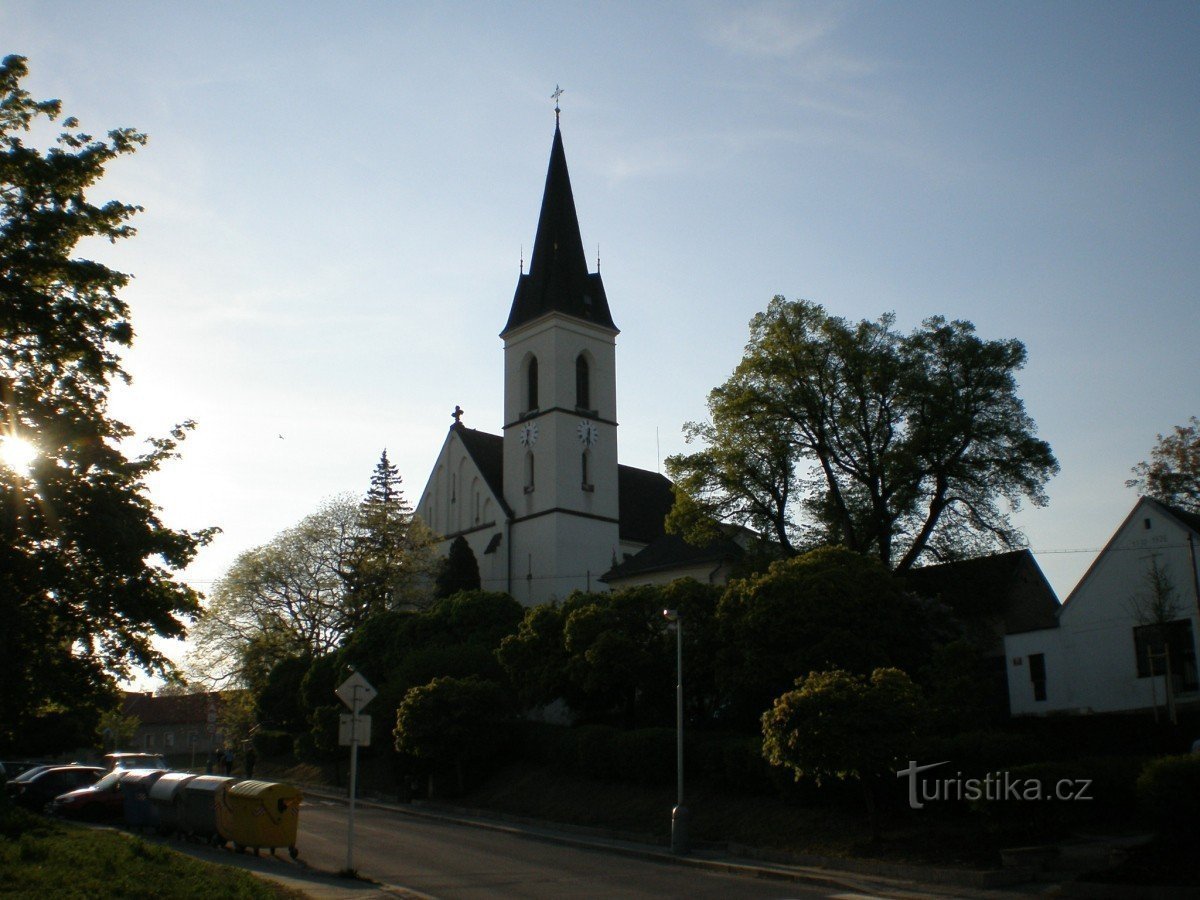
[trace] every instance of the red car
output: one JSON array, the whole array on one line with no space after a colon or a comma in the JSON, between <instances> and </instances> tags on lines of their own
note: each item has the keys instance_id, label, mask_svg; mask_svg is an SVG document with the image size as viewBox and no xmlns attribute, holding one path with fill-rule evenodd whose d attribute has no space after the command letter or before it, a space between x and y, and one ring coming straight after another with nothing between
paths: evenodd
<instances>
[{"instance_id":1,"label":"red car","mask_svg":"<svg viewBox=\"0 0 1200 900\"><path fill-rule=\"evenodd\" d=\"M131 770L113 770L91 785L56 796L47 809L53 815L96 822L118 819L123 816L124 806L123 796L120 790L120 782Z\"/></svg>"}]
</instances>

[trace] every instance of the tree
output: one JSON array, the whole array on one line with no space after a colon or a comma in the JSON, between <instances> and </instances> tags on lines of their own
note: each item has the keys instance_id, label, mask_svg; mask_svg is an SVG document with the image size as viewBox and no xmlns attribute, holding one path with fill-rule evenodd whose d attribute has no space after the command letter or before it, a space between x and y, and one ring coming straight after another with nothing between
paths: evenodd
<instances>
[{"instance_id":1,"label":"tree","mask_svg":"<svg viewBox=\"0 0 1200 900\"><path fill-rule=\"evenodd\" d=\"M900 762L908 758L915 741L920 712L920 692L903 671L880 668L867 677L856 676L842 670L815 672L796 680L795 689L781 695L762 717L763 755L773 765L791 768L797 780L808 777L819 785L823 779L854 780L861 784L874 838L879 839L880 825L873 780L894 771Z\"/></svg>"},{"instance_id":2,"label":"tree","mask_svg":"<svg viewBox=\"0 0 1200 900\"><path fill-rule=\"evenodd\" d=\"M140 718L133 716L124 715L118 706L101 713L95 730L96 744L105 753L131 746L137 731L141 724Z\"/></svg>"},{"instance_id":3,"label":"tree","mask_svg":"<svg viewBox=\"0 0 1200 900\"><path fill-rule=\"evenodd\" d=\"M455 771L459 794L464 790L466 764L492 759L504 748L512 720L510 697L499 684L475 677L461 678L442 677L408 691L398 708L394 734L396 751L437 766L451 765Z\"/></svg>"},{"instance_id":4,"label":"tree","mask_svg":"<svg viewBox=\"0 0 1200 900\"><path fill-rule=\"evenodd\" d=\"M1169 505L1200 514L1200 419L1192 415L1187 426L1175 426L1172 435L1159 434L1149 462L1142 461L1131 469L1136 477L1126 481L1126 485Z\"/></svg>"},{"instance_id":5,"label":"tree","mask_svg":"<svg viewBox=\"0 0 1200 900\"><path fill-rule=\"evenodd\" d=\"M758 721L763 711L804 672L837 669L864 676L880 666L913 670L929 658L940 625L928 609L901 589L900 583L877 561L841 548L827 548L773 563L764 575L731 582L718 606L717 682L724 714L736 724Z\"/></svg>"},{"instance_id":6,"label":"tree","mask_svg":"<svg viewBox=\"0 0 1200 900\"><path fill-rule=\"evenodd\" d=\"M443 562L437 576L434 591L435 596L439 598L449 597L460 591L478 590L482 584L477 561L473 552L466 540L460 534L451 544L447 557Z\"/></svg>"},{"instance_id":7,"label":"tree","mask_svg":"<svg viewBox=\"0 0 1200 900\"><path fill-rule=\"evenodd\" d=\"M1183 613L1183 605L1174 580L1158 554L1153 554L1143 578L1145 589L1129 597L1128 608L1138 626L1134 631L1138 674L1155 676L1171 674L1176 677L1164 679L1165 700L1168 714L1174 722L1177 718L1173 683L1188 685L1188 668L1195 668L1191 623ZM1157 721L1157 699L1155 715Z\"/></svg>"},{"instance_id":8,"label":"tree","mask_svg":"<svg viewBox=\"0 0 1200 900\"><path fill-rule=\"evenodd\" d=\"M349 630L351 618L345 603L345 582L343 575L358 532L359 504L351 495L332 499L295 526L280 533L266 545L241 553L214 587L209 601L193 630L194 648L187 663L194 679L213 684L237 683L257 691L264 685L268 673L282 660L297 656L319 657L338 646Z\"/></svg>"},{"instance_id":9,"label":"tree","mask_svg":"<svg viewBox=\"0 0 1200 900\"><path fill-rule=\"evenodd\" d=\"M46 151L24 142L60 117L58 100L35 101L20 85L28 70L24 58L11 55L0 62L0 418L6 463L0 465L0 743L10 747L35 718L49 713L94 716L113 697L116 679L128 677L135 668L162 674L172 667L154 639L183 637L186 619L199 610L199 594L174 579L213 531L190 532L166 528L148 494L146 479L171 457L192 423L178 426L139 457L127 458L123 446L132 429L107 415L106 399L113 380L129 381L119 355L134 339L128 306L118 295L130 276L74 254L80 241L99 237L114 242L134 235L130 221L140 207L113 200L97 206L86 199L111 162L136 151L147 139L132 128L115 129L99 140L81 130L75 118L62 119L62 132ZM32 460L27 470L16 461L23 456Z\"/></svg>"},{"instance_id":10,"label":"tree","mask_svg":"<svg viewBox=\"0 0 1200 900\"><path fill-rule=\"evenodd\" d=\"M415 518L402 490L402 480L396 467L390 463L385 448L372 474L368 491L359 508L358 531L345 566L346 602L350 627L356 626L370 616L387 609L408 607L417 608L427 606L430 599L429 583L436 568L432 547L432 535L424 524Z\"/></svg>"},{"instance_id":11,"label":"tree","mask_svg":"<svg viewBox=\"0 0 1200 900\"><path fill-rule=\"evenodd\" d=\"M766 311L754 317L746 353L730 378L709 394L710 422L688 424L687 440L704 445L698 452L669 457L666 467L676 482L676 500L667 528L698 541L711 536L714 522L730 519L766 534L790 555L824 542L874 556L899 573L927 555L943 560L982 552L995 546L1018 547L1024 540L1008 518L1024 499L1045 505L1044 484L1059 469L1048 445L1034 436L1035 428L1016 392L1015 373L1025 364L1025 348L1018 340L981 340L970 322L930 318L907 336L896 331L892 315L854 323L830 315L818 304L775 297Z\"/></svg>"}]
</instances>

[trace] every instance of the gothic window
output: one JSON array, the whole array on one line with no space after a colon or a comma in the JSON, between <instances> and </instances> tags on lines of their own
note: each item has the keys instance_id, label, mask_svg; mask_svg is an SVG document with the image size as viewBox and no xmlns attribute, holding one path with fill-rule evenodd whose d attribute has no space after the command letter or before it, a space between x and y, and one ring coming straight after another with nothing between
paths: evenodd
<instances>
[{"instance_id":1,"label":"gothic window","mask_svg":"<svg viewBox=\"0 0 1200 900\"><path fill-rule=\"evenodd\" d=\"M576 358L576 407L583 409L591 409L589 367L585 355L581 354Z\"/></svg>"},{"instance_id":2,"label":"gothic window","mask_svg":"<svg viewBox=\"0 0 1200 900\"><path fill-rule=\"evenodd\" d=\"M581 483L582 489L589 492L595 490L591 483L589 467L590 463L590 451L585 450L581 455L581 474L582 478Z\"/></svg>"},{"instance_id":3,"label":"gothic window","mask_svg":"<svg viewBox=\"0 0 1200 900\"><path fill-rule=\"evenodd\" d=\"M534 458L532 452L526 452L526 465L525 469L526 481L524 489L525 493L533 493L535 481Z\"/></svg>"},{"instance_id":4,"label":"gothic window","mask_svg":"<svg viewBox=\"0 0 1200 900\"><path fill-rule=\"evenodd\" d=\"M527 370L527 410L534 410L539 408L538 385L538 363L536 357L532 357L529 362Z\"/></svg>"}]
</instances>

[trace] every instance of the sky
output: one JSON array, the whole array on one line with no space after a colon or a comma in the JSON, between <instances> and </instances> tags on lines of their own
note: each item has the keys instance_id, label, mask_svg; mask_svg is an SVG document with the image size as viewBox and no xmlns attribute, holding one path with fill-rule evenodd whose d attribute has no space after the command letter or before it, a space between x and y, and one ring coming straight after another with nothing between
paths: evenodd
<instances>
[{"instance_id":1,"label":"sky","mask_svg":"<svg viewBox=\"0 0 1200 900\"><path fill-rule=\"evenodd\" d=\"M130 125L150 135L146 148L115 163L93 196L141 204L135 239L80 251L136 277L125 291L138 339L124 361L134 383L114 390L110 410L146 439L187 418L199 423L177 459L151 480L152 495L172 527L224 529L183 576L207 591L240 552L265 543L340 492L362 493L384 447L416 503L458 404L467 426L500 433L503 325L534 234L554 126L552 92L561 84L562 130L585 247L600 265L616 325L621 462L648 469L684 450L683 424L704 417L706 396L741 359L750 318L778 294L815 301L852 321L893 311L905 331L932 315L973 321L985 339L1019 338L1029 350L1019 393L1061 464L1046 506L1015 515L1050 583L1063 600L1136 501L1124 482L1160 434L1200 413L1196 285L1200 284L1200 5L1189 2L832 2L554 3L80 2L8 0L0 4L0 52L28 56L34 97L56 97L93 132Z\"/></svg>"}]
</instances>

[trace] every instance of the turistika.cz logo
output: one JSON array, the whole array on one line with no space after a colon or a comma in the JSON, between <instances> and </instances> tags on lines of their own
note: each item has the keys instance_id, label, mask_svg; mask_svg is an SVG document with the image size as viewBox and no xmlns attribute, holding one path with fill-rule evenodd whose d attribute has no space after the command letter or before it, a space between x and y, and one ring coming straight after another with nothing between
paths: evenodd
<instances>
[{"instance_id":1,"label":"turistika.cz logo","mask_svg":"<svg viewBox=\"0 0 1200 900\"><path fill-rule=\"evenodd\" d=\"M921 776L925 772L947 765L949 761L922 765L910 759L908 767L895 772L898 778L909 777L909 806L914 809L923 808L927 802L954 801L1029 801L1034 802L1047 800L1070 801L1091 801L1091 779L1060 779L1052 783L1037 778L1017 777L1006 771L989 773L982 777L964 777L960 771L946 777Z\"/></svg>"}]
</instances>

